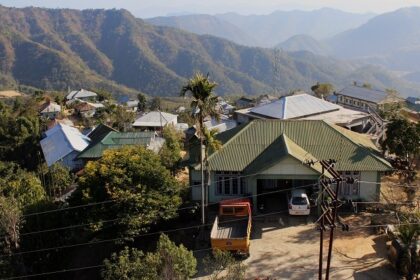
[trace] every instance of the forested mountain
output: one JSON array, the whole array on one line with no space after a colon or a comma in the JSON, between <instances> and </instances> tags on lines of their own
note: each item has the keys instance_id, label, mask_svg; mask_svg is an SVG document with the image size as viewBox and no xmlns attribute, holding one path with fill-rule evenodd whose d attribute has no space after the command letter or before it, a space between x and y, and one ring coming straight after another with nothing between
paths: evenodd
<instances>
[{"instance_id":1,"label":"forested mountain","mask_svg":"<svg viewBox=\"0 0 420 280\"><path fill-rule=\"evenodd\" d=\"M302 35L295 35L275 47L287 51L308 51L317 54L326 56L331 53L329 46L321 41L319 41L309 35L305 35L301 34Z\"/></svg>"},{"instance_id":2,"label":"forested mountain","mask_svg":"<svg viewBox=\"0 0 420 280\"><path fill-rule=\"evenodd\" d=\"M286 91L298 88L307 89L317 81L334 83L338 87L351 83L358 66L304 52L289 53L260 48L254 48L237 45L230 41L206 35L196 35L173 28L152 26L133 16L126 10L83 10L27 8L21 9L0 7L0 82L8 83L13 79L20 83L41 88L65 90L69 87L74 88L101 88L109 89L115 93L133 93L138 90L151 95L178 95L181 85L197 71L210 74L212 79L218 83L217 94L247 94L251 95L271 92L273 87ZM388 79L379 80L378 87L396 87L413 95L413 89L405 87L400 80L388 75ZM370 74L385 76L384 71L372 68Z\"/></svg>"},{"instance_id":3,"label":"forested mountain","mask_svg":"<svg viewBox=\"0 0 420 280\"><path fill-rule=\"evenodd\" d=\"M342 33L328 40L328 44L332 47L334 56L345 58L361 58L368 61L381 64L396 70L413 71L420 71L420 41L420 8L416 7L405 8L392 12L383 14L373 18L366 23L359 27Z\"/></svg>"}]
</instances>

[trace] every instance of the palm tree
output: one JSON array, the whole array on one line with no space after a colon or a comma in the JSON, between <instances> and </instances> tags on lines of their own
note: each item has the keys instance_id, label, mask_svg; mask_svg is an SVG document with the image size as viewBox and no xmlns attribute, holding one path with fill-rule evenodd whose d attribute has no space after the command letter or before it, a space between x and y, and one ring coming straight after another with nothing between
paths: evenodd
<instances>
[{"instance_id":1,"label":"palm tree","mask_svg":"<svg viewBox=\"0 0 420 280\"><path fill-rule=\"evenodd\" d=\"M413 279L417 279L418 274L420 269L420 260L418 254L419 249L417 245L417 241L420 230L420 226L415 223L409 223L398 227L398 231L397 238L401 241L402 245L402 250L398 258L397 269L409 280ZM407 222L411 222L408 219Z\"/></svg>"},{"instance_id":2,"label":"palm tree","mask_svg":"<svg viewBox=\"0 0 420 280\"><path fill-rule=\"evenodd\" d=\"M190 94L193 99L190 104L192 111L192 116L196 126L196 130L200 143L200 158L201 178L202 210L202 223L205 224L205 197L204 174L204 162L203 147L205 140L205 132L204 121L206 117L212 117L219 121L220 119L220 114L217 105L217 96L214 95L213 91L217 84L209 80L209 77L197 72L191 79L189 79L186 85L181 88L180 96L184 97Z\"/></svg>"}]
</instances>

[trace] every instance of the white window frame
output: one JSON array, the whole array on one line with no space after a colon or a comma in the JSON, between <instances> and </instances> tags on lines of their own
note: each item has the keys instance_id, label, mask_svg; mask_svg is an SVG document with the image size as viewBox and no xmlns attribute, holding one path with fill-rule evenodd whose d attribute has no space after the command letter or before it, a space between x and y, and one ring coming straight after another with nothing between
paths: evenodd
<instances>
[{"instance_id":1,"label":"white window frame","mask_svg":"<svg viewBox=\"0 0 420 280\"><path fill-rule=\"evenodd\" d=\"M215 196L240 196L246 194L247 189L246 188L246 182L243 178L239 172L227 171L216 171L215 174ZM236 182L236 193L234 193L234 182Z\"/></svg>"}]
</instances>

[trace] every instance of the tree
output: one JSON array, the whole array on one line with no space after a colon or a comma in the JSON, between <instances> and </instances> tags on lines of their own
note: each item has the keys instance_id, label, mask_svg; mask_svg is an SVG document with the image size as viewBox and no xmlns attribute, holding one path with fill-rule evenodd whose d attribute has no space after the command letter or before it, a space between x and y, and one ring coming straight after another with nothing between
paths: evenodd
<instances>
[{"instance_id":1,"label":"tree","mask_svg":"<svg viewBox=\"0 0 420 280\"><path fill-rule=\"evenodd\" d=\"M140 112L144 112L146 108L147 102L146 96L144 94L140 93L137 95L138 103L138 111Z\"/></svg>"},{"instance_id":2,"label":"tree","mask_svg":"<svg viewBox=\"0 0 420 280\"><path fill-rule=\"evenodd\" d=\"M155 252L146 254L139 250L126 248L118 254L113 254L110 260L104 260L105 267L102 272L103 279L107 280L128 279L136 279L158 280L162 279L173 280L181 280L188 279L196 273L196 267L197 263L192 252L187 250L183 245L178 246L169 239L166 235L162 234L160 238Z\"/></svg>"},{"instance_id":3,"label":"tree","mask_svg":"<svg viewBox=\"0 0 420 280\"><path fill-rule=\"evenodd\" d=\"M398 157L410 160L413 160L419 156L420 150L420 123L412 123L407 120L403 118L397 117L393 117L390 121L387 126L387 131L386 138L383 144L383 148L391 153L395 154Z\"/></svg>"},{"instance_id":4,"label":"tree","mask_svg":"<svg viewBox=\"0 0 420 280\"><path fill-rule=\"evenodd\" d=\"M245 280L246 278L245 276L247 268L242 262L238 261L228 252L219 250L215 250L213 253L213 257L206 257L204 260L204 264L206 272L211 274L209 278L211 280Z\"/></svg>"},{"instance_id":5,"label":"tree","mask_svg":"<svg viewBox=\"0 0 420 280\"><path fill-rule=\"evenodd\" d=\"M0 162L0 194L10 199L14 199L19 208L24 209L24 208L35 204L41 201L45 198L45 192L43 188L39 179L32 173L26 171L20 168L17 164L13 163Z\"/></svg>"},{"instance_id":6,"label":"tree","mask_svg":"<svg viewBox=\"0 0 420 280\"><path fill-rule=\"evenodd\" d=\"M0 160L7 161L13 161L18 163L22 166L29 169L35 170L40 161L39 155L40 149L39 143L40 137L41 124L36 110L37 106L36 102L32 99L25 100L15 101L15 110L13 110L8 106L3 104L0 113Z\"/></svg>"},{"instance_id":7,"label":"tree","mask_svg":"<svg viewBox=\"0 0 420 280\"><path fill-rule=\"evenodd\" d=\"M97 95L98 101L102 102L105 101L109 101L113 100L113 97L111 93L104 89L96 89L92 91L97 93Z\"/></svg>"},{"instance_id":8,"label":"tree","mask_svg":"<svg viewBox=\"0 0 420 280\"><path fill-rule=\"evenodd\" d=\"M12 197L7 199L4 195L0 195L0 236L3 236L0 240L0 245L2 249L3 253L10 253L19 247L20 231L22 220L22 212L18 205L17 201Z\"/></svg>"},{"instance_id":9,"label":"tree","mask_svg":"<svg viewBox=\"0 0 420 280\"><path fill-rule=\"evenodd\" d=\"M213 91L217 84L209 80L209 77L197 72L181 90L180 95L184 97L189 94L191 95L193 99L190 104L192 112L192 116L195 122L198 136L200 140L201 178L202 185L201 189L202 197L202 223L205 223L205 211L204 207L205 199L204 172L203 153L203 147L205 139L204 129L204 121L206 117L212 117L219 121L220 119L220 112L217 107L218 100Z\"/></svg>"},{"instance_id":10,"label":"tree","mask_svg":"<svg viewBox=\"0 0 420 280\"><path fill-rule=\"evenodd\" d=\"M173 125L168 125L163 128L163 138L166 140L162 148L159 152L161 159L163 165L170 170L174 174L179 170L180 162L182 159L181 153L182 149L182 133L176 130Z\"/></svg>"},{"instance_id":11,"label":"tree","mask_svg":"<svg viewBox=\"0 0 420 280\"><path fill-rule=\"evenodd\" d=\"M70 199L70 204L74 205L111 200L115 200L115 203L98 206L95 211L91 212L87 216L84 212L79 213L89 222L98 224L90 229L98 231L108 227L110 234L129 238L148 228L152 224L156 223L161 220L167 220L177 215L177 209L181 202L180 193L180 185L170 173L162 164L158 155L140 146L129 146L119 149L106 150L100 160L89 162L84 169L84 173L79 180L79 186ZM103 225L101 220L118 219L115 223Z\"/></svg>"},{"instance_id":12,"label":"tree","mask_svg":"<svg viewBox=\"0 0 420 280\"><path fill-rule=\"evenodd\" d=\"M124 107L113 104L108 104L104 108L100 108L95 112L95 117L99 123L103 123L116 129L120 131L127 131L135 119L135 113L131 111L127 111Z\"/></svg>"},{"instance_id":13,"label":"tree","mask_svg":"<svg viewBox=\"0 0 420 280\"><path fill-rule=\"evenodd\" d=\"M150 109L150 110L154 111L155 110L159 110L161 109L161 105L162 101L160 97L155 97L151 100Z\"/></svg>"},{"instance_id":14,"label":"tree","mask_svg":"<svg viewBox=\"0 0 420 280\"><path fill-rule=\"evenodd\" d=\"M60 196L64 190L65 190L72 184L73 180L72 174L71 174L69 169L63 165L59 163L54 164L48 168L48 172L46 175L46 186L48 189L49 195L52 197L56 196Z\"/></svg>"},{"instance_id":15,"label":"tree","mask_svg":"<svg viewBox=\"0 0 420 280\"><path fill-rule=\"evenodd\" d=\"M329 96L333 92L334 88L332 84L328 83L319 83L318 81L318 83L311 87L311 89L318 98L324 98Z\"/></svg>"}]
</instances>

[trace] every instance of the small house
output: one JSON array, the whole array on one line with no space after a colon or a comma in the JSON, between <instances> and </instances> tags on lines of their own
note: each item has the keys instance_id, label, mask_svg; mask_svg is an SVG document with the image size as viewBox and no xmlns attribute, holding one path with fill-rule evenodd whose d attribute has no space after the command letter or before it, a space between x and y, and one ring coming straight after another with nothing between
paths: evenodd
<instances>
[{"instance_id":1,"label":"small house","mask_svg":"<svg viewBox=\"0 0 420 280\"><path fill-rule=\"evenodd\" d=\"M178 122L177 120L178 116L176 115L165 112L157 111L151 111L141 116L137 119L135 121L132 126L136 129L139 130L161 131L166 125L171 124L175 126L176 126Z\"/></svg>"},{"instance_id":2,"label":"small house","mask_svg":"<svg viewBox=\"0 0 420 280\"><path fill-rule=\"evenodd\" d=\"M60 105L56 103L51 101L46 101L48 102L43 103L40 108L39 111L40 115L45 118L50 119L54 119L59 115L61 111L61 107Z\"/></svg>"},{"instance_id":3,"label":"small house","mask_svg":"<svg viewBox=\"0 0 420 280\"><path fill-rule=\"evenodd\" d=\"M45 132L45 137L40 142L41 148L48 167L58 162L62 164L71 170L80 169L83 165L83 161L76 159L77 155L89 145L90 139L84 135L76 128L59 123Z\"/></svg>"},{"instance_id":4,"label":"small house","mask_svg":"<svg viewBox=\"0 0 420 280\"><path fill-rule=\"evenodd\" d=\"M66 96L66 100L68 101L78 99L84 101L96 101L98 96L97 93L83 89L79 89L81 90L76 90L72 91Z\"/></svg>"}]
</instances>

